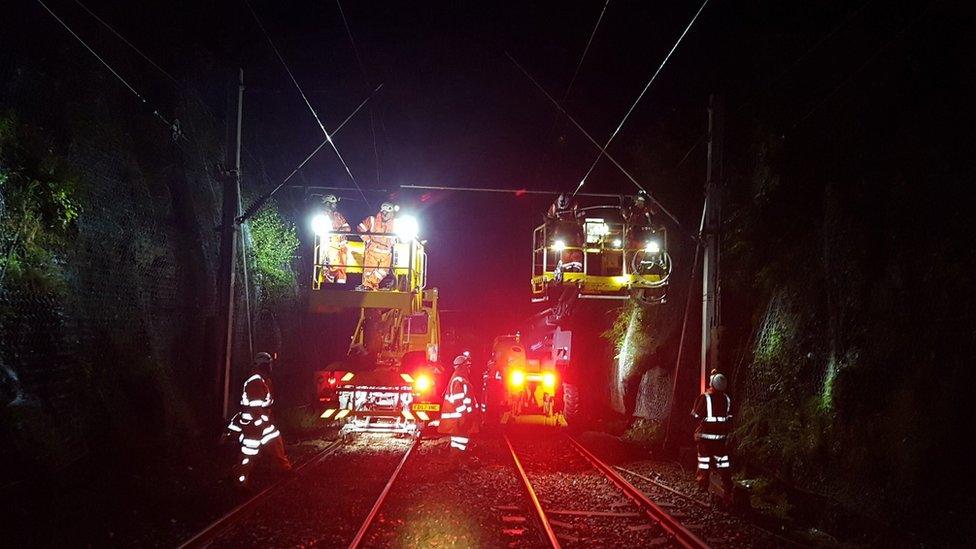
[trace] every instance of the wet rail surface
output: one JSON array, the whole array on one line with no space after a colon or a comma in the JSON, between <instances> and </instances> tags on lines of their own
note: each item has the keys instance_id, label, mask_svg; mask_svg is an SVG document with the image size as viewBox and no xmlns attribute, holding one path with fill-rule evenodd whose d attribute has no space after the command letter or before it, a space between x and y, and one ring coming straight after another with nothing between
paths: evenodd
<instances>
[{"instance_id":1,"label":"wet rail surface","mask_svg":"<svg viewBox=\"0 0 976 549\"><path fill-rule=\"evenodd\" d=\"M360 547L547 547L533 518L531 504L527 501L504 445L498 437L486 434L474 440L464 461L457 465L448 457L448 440L424 440L407 462L361 543Z\"/></svg>"},{"instance_id":2,"label":"wet rail surface","mask_svg":"<svg viewBox=\"0 0 976 549\"><path fill-rule=\"evenodd\" d=\"M212 532L187 545L191 547L288 547L307 546L344 547L348 545L393 471L415 440L394 438L384 435L361 435L323 455L318 456L294 478L286 481L265 495L246 512L229 520L216 534Z\"/></svg>"},{"instance_id":3,"label":"wet rail surface","mask_svg":"<svg viewBox=\"0 0 976 549\"><path fill-rule=\"evenodd\" d=\"M530 491L534 493L540 504L540 521L550 525L556 538L550 545L565 547L590 547L595 545L609 547L706 547L705 542L683 527L676 518L671 516L625 480L614 473L611 467L566 435L540 437L521 433L510 436L510 444L514 458L521 464Z\"/></svg>"},{"instance_id":4,"label":"wet rail surface","mask_svg":"<svg viewBox=\"0 0 976 549\"><path fill-rule=\"evenodd\" d=\"M685 474L681 479L661 473L669 469L658 463L644 462L615 467L618 472L650 497L660 506L668 510L672 516L682 521L686 526L704 539L710 547L795 547L802 546L795 541L734 514L726 512L713 505L709 496L694 490L690 474Z\"/></svg>"}]
</instances>

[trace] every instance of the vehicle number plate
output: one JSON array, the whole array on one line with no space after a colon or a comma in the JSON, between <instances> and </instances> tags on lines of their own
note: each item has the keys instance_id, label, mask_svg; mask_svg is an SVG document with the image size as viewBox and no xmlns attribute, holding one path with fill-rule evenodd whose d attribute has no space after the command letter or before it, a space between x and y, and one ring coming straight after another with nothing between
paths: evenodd
<instances>
[{"instance_id":1,"label":"vehicle number plate","mask_svg":"<svg viewBox=\"0 0 976 549\"><path fill-rule=\"evenodd\" d=\"M411 411L433 411L435 412L440 411L440 404L436 403L411 403Z\"/></svg>"}]
</instances>

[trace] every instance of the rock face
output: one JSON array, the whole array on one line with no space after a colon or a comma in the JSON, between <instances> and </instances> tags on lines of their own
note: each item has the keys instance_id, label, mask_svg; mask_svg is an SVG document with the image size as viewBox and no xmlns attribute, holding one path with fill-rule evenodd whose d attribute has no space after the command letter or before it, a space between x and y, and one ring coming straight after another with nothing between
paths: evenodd
<instances>
[{"instance_id":1,"label":"rock face","mask_svg":"<svg viewBox=\"0 0 976 549\"><path fill-rule=\"evenodd\" d=\"M634 416L640 418L652 420L665 420L670 410L671 376L667 374L663 368L652 368L644 373L641 379L637 395Z\"/></svg>"}]
</instances>

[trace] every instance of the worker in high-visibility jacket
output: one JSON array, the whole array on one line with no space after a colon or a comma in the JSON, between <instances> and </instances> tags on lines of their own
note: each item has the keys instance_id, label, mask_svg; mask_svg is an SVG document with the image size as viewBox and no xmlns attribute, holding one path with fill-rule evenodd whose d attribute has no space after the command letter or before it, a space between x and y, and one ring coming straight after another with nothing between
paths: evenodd
<instances>
[{"instance_id":1,"label":"worker in high-visibility jacket","mask_svg":"<svg viewBox=\"0 0 976 549\"><path fill-rule=\"evenodd\" d=\"M560 194L546 213L545 221L550 240L549 247L558 253L556 267L554 271L557 282L561 282L563 272L583 272L583 252L581 248L584 242L583 227L581 220L583 214L577 203L564 194Z\"/></svg>"},{"instance_id":2,"label":"worker in high-visibility jacket","mask_svg":"<svg viewBox=\"0 0 976 549\"><path fill-rule=\"evenodd\" d=\"M326 253L327 270L325 274L326 282L342 284L346 283L346 267L348 263L347 236L341 233L350 232L350 227L344 216L337 209L339 198L331 194L323 197L324 211L330 222L328 240L322 244L327 244Z\"/></svg>"},{"instance_id":3,"label":"worker in high-visibility jacket","mask_svg":"<svg viewBox=\"0 0 976 549\"><path fill-rule=\"evenodd\" d=\"M698 462L696 476L696 480L700 489L707 491L709 482L710 471L714 469L719 473L722 480L723 490L726 502L731 503L733 485L731 475L731 465L728 447L728 437L731 430L732 412L732 398L726 393L727 380L724 375L713 370L710 376L708 389L697 398L692 413L698 424L695 433L697 444Z\"/></svg>"},{"instance_id":4,"label":"worker in high-visibility jacket","mask_svg":"<svg viewBox=\"0 0 976 549\"><path fill-rule=\"evenodd\" d=\"M478 432L478 405L476 401L474 387L470 380L471 374L471 361L469 356L461 354L454 361L455 369L446 389L442 406L439 432L450 436L450 453L455 457L461 456L467 451L471 436Z\"/></svg>"},{"instance_id":5,"label":"worker in high-visibility jacket","mask_svg":"<svg viewBox=\"0 0 976 549\"><path fill-rule=\"evenodd\" d=\"M271 409L273 402L273 389L270 377L272 365L272 358L266 351L256 354L251 375L244 382L240 405L241 409L228 426L228 430L237 434L241 452L236 468L236 479L240 486L247 486L255 462L262 453L270 456L279 470L287 472L292 470L292 466L285 453L280 431L275 426Z\"/></svg>"},{"instance_id":6,"label":"worker in high-visibility jacket","mask_svg":"<svg viewBox=\"0 0 976 549\"><path fill-rule=\"evenodd\" d=\"M368 234L361 237L365 244L365 248L363 260L363 282L356 290L377 290L382 282L390 272L393 258L394 228L395 215L399 208L391 202L383 202L377 214L365 218L358 226L358 230L363 233L389 233L391 236Z\"/></svg>"}]
</instances>

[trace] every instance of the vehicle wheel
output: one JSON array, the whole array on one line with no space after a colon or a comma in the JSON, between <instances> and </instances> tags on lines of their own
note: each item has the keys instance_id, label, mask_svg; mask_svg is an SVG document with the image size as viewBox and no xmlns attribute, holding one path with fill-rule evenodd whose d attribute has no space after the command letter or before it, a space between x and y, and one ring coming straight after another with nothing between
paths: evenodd
<instances>
[{"instance_id":1,"label":"vehicle wheel","mask_svg":"<svg viewBox=\"0 0 976 549\"><path fill-rule=\"evenodd\" d=\"M563 386L563 414L569 424L580 416L580 397L578 387L572 384L564 383Z\"/></svg>"}]
</instances>

